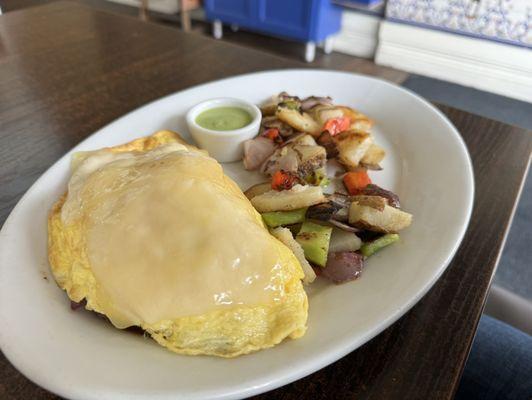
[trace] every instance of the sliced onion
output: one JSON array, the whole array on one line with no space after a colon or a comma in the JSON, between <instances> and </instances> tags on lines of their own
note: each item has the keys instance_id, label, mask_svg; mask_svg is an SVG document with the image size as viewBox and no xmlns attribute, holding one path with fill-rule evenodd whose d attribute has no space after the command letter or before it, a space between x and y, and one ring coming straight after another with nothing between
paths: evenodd
<instances>
[{"instance_id":1,"label":"sliced onion","mask_svg":"<svg viewBox=\"0 0 532 400\"><path fill-rule=\"evenodd\" d=\"M333 219L332 219L328 221L330 224L335 226L338 227L338 228L348 232L356 233L360 231L360 229L354 227L337 220Z\"/></svg>"},{"instance_id":2,"label":"sliced onion","mask_svg":"<svg viewBox=\"0 0 532 400\"><path fill-rule=\"evenodd\" d=\"M301 109L302 111L306 111L316 106L317 105L331 105L332 103L332 98L328 97L323 97L311 96L306 98L301 101Z\"/></svg>"}]
</instances>

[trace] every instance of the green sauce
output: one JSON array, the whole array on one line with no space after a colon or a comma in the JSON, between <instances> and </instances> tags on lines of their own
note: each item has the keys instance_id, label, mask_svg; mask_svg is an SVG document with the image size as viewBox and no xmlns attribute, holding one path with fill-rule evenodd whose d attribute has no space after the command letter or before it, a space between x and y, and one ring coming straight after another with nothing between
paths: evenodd
<instances>
[{"instance_id":1,"label":"green sauce","mask_svg":"<svg viewBox=\"0 0 532 400\"><path fill-rule=\"evenodd\" d=\"M220 107L207 110L197 116L195 122L200 126L207 129L219 131L226 131L233 130L245 127L252 122L252 116L247 111L242 108L236 107Z\"/></svg>"}]
</instances>

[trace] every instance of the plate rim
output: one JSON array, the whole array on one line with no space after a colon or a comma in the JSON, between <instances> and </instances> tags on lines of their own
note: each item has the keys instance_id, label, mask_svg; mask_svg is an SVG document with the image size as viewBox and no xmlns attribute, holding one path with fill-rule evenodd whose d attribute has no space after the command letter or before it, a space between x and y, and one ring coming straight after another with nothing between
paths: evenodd
<instances>
[{"instance_id":1,"label":"plate rim","mask_svg":"<svg viewBox=\"0 0 532 400\"><path fill-rule=\"evenodd\" d=\"M10 212L0 231L0 250L6 245L6 231L11 227L11 221L27 198L32 195L39 183L50 171L55 170L63 158L69 155L103 130L111 127L143 109L164 101L173 96L194 90L200 87L255 75L262 75L282 73L310 73L333 74L360 78L398 90L422 103L442 120L458 141L460 152L465 158L467 168L465 172L469 190L464 194L467 210L451 250L438 270L420 290L416 291L409 301L400 305L390 316L379 323L374 330L354 340L350 337L338 341L334 347L337 350L327 352L304 368L300 368L277 379L241 389L228 390L220 394L213 394L213 398L222 399L235 399L251 396L270 391L293 382L324 368L347 355L380 334L408 312L416 304L420 301L439 279L446 270L461 245L470 223L472 214L475 195L475 185L473 163L466 144L461 134L448 117L433 104L414 92L395 83L376 77L353 72L314 68L283 68L264 70L214 79L190 86L154 99L131 110L97 129L63 154L40 175L25 192ZM59 396L92 399L109 398L113 393L91 395L72 386L51 384L46 378L46 373L29 376L24 368L28 363L20 358L12 357L9 351L10 342L0 329L0 348L8 361L24 376L35 384ZM165 399L180 397L179 392L165 392L149 393L140 392L138 398L151 397ZM4 268L0 251L0 277ZM0 304L0 317L2 317L2 307Z\"/></svg>"}]
</instances>

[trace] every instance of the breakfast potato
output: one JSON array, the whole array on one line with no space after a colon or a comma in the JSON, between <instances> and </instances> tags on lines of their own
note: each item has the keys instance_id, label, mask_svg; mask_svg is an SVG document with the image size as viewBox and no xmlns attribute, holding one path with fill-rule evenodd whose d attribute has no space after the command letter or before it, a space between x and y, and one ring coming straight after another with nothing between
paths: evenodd
<instances>
[{"instance_id":1,"label":"breakfast potato","mask_svg":"<svg viewBox=\"0 0 532 400\"><path fill-rule=\"evenodd\" d=\"M266 182L254 185L247 189L244 193L247 198L251 200L254 197L258 195L262 194L271 190L271 183L269 182Z\"/></svg>"},{"instance_id":2,"label":"breakfast potato","mask_svg":"<svg viewBox=\"0 0 532 400\"><path fill-rule=\"evenodd\" d=\"M296 209L307 207L326 201L326 200L321 187L308 185L304 186L299 184L294 186L289 190L275 191L277 190L271 190L260 195L253 197L251 200L252 205L260 212L281 211L295 210Z\"/></svg>"},{"instance_id":3,"label":"breakfast potato","mask_svg":"<svg viewBox=\"0 0 532 400\"><path fill-rule=\"evenodd\" d=\"M384 159L385 155L385 150L376 144L374 143L370 145L370 146L359 162L370 169L381 169L379 163Z\"/></svg>"},{"instance_id":4,"label":"breakfast potato","mask_svg":"<svg viewBox=\"0 0 532 400\"><path fill-rule=\"evenodd\" d=\"M350 131L340 133L333 137L338 153L338 158L340 162L348 167L357 167L363 157L371 146L373 141L371 137L368 133L360 131Z\"/></svg>"},{"instance_id":5,"label":"breakfast potato","mask_svg":"<svg viewBox=\"0 0 532 400\"><path fill-rule=\"evenodd\" d=\"M305 257L304 252L301 246L293 237L291 231L287 228L279 227L271 230L272 235L275 237L290 249L294 254L298 260L303 270L304 274L303 283L308 284L312 283L315 279L316 275L313 269Z\"/></svg>"},{"instance_id":6,"label":"breakfast potato","mask_svg":"<svg viewBox=\"0 0 532 400\"><path fill-rule=\"evenodd\" d=\"M295 139L294 139L293 143L298 145L315 146L317 145L316 141L311 135L305 134L299 137Z\"/></svg>"},{"instance_id":7,"label":"breakfast potato","mask_svg":"<svg viewBox=\"0 0 532 400\"><path fill-rule=\"evenodd\" d=\"M326 163L326 149L320 146L315 146L297 145L292 149L298 154L300 161L299 165L298 172L301 176L305 176L320 168L324 167Z\"/></svg>"},{"instance_id":8,"label":"breakfast potato","mask_svg":"<svg viewBox=\"0 0 532 400\"><path fill-rule=\"evenodd\" d=\"M316 136L320 133L321 127L308 113L304 112L302 113L297 110L284 107L278 107L276 112L276 116L282 121L286 123L291 126L298 131L308 133L312 135L312 136Z\"/></svg>"},{"instance_id":9,"label":"breakfast potato","mask_svg":"<svg viewBox=\"0 0 532 400\"><path fill-rule=\"evenodd\" d=\"M350 129L355 130L363 131L369 133L373 125L372 121L368 119L361 119L355 121L350 125Z\"/></svg>"},{"instance_id":10,"label":"breakfast potato","mask_svg":"<svg viewBox=\"0 0 532 400\"><path fill-rule=\"evenodd\" d=\"M332 106L319 105L312 109L312 115L318 124L322 127L329 119L340 118L344 116L343 112L340 108Z\"/></svg>"},{"instance_id":11,"label":"breakfast potato","mask_svg":"<svg viewBox=\"0 0 532 400\"><path fill-rule=\"evenodd\" d=\"M333 227L331 238L329 245L329 252L351 252L356 251L360 249L362 243L360 238L354 233L343 230L336 227Z\"/></svg>"},{"instance_id":12,"label":"breakfast potato","mask_svg":"<svg viewBox=\"0 0 532 400\"><path fill-rule=\"evenodd\" d=\"M311 174L316 170L324 167L326 163L326 151L323 147L315 145L301 145L300 142L294 142L277 149L263 164L260 171L271 176L277 171L282 170L295 173L301 177ZM309 135L304 135L308 137L313 140Z\"/></svg>"},{"instance_id":13,"label":"breakfast potato","mask_svg":"<svg viewBox=\"0 0 532 400\"><path fill-rule=\"evenodd\" d=\"M412 221L412 215L408 213L393 207L387 204L387 200L378 196L357 196L351 204L349 211L349 223L359 228L374 231L386 233L395 233L409 226Z\"/></svg>"},{"instance_id":14,"label":"breakfast potato","mask_svg":"<svg viewBox=\"0 0 532 400\"><path fill-rule=\"evenodd\" d=\"M357 111L349 107L343 106L336 107L342 111L344 116L348 117L351 121L351 130L358 130L363 131L369 133L371 128L373 125L373 121L364 114Z\"/></svg>"}]
</instances>

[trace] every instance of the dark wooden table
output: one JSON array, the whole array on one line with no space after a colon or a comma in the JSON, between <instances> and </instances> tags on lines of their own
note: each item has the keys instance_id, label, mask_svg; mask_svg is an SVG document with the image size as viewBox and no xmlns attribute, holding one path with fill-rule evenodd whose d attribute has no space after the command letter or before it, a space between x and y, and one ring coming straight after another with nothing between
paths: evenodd
<instances>
[{"instance_id":1,"label":"dark wooden table","mask_svg":"<svg viewBox=\"0 0 532 400\"><path fill-rule=\"evenodd\" d=\"M61 155L92 132L125 113L151 100L196 84L233 75L272 68L305 67L302 64L196 35L98 11L68 2L58 2L0 16L0 220L1 224L24 192ZM407 314L375 339L334 364L299 381L258 397L272 399L452 399L460 378L528 166L532 144L532 136L530 132L447 107L440 107L464 137L472 157L476 180L476 199L471 222L464 241L449 268L429 293ZM54 399L58 397L36 386L16 371L2 355L0 359L0 399ZM377 67L363 72L379 74L387 71Z\"/></svg>"}]
</instances>

